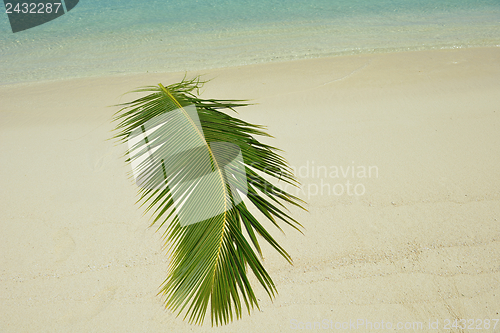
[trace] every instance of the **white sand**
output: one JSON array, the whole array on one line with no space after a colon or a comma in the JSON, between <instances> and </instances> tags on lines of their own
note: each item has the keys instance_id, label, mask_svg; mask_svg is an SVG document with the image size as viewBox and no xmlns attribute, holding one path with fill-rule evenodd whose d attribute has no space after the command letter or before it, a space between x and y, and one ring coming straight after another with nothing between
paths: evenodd
<instances>
[{"instance_id":1,"label":"white sand","mask_svg":"<svg viewBox=\"0 0 500 333\"><path fill-rule=\"evenodd\" d=\"M301 170L304 192L298 194L309 202L309 212L292 211L305 228L304 235L285 227L286 235L272 232L293 257L296 265L290 267L279 255L265 245L265 265L281 293L272 303L256 283L262 309L214 332L291 332L294 324L326 320L329 325L361 319L374 323L423 322L423 331L444 332L447 319L500 319L500 48L354 56L259 65L204 71L210 81L201 97L251 99L260 104L239 110L241 119L266 125L275 139L266 141L284 150L291 165ZM209 315L203 327L191 325L165 310L157 291L166 275L167 259L161 250L162 242L137 204L136 186L126 177L129 169L119 155L126 149L107 140L114 125L109 121L116 108L105 107L134 97L120 95L141 85L170 84L182 78L182 73L70 80L0 87L0 227L0 332L211 332ZM313 167L339 168L339 178L312 177ZM372 167L372 177L343 176L340 169ZM347 191L347 180L364 195L328 194L328 186ZM428 330L429 321L438 322L438 329ZM356 331L369 332L365 324Z\"/></svg>"}]
</instances>

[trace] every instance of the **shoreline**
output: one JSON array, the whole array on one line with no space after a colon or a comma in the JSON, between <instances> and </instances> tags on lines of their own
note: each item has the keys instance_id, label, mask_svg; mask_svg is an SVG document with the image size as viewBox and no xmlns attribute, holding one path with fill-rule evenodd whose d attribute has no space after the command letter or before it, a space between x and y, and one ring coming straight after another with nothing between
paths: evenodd
<instances>
[{"instance_id":1,"label":"shoreline","mask_svg":"<svg viewBox=\"0 0 500 333\"><path fill-rule=\"evenodd\" d=\"M330 56L305 57L289 60L274 60L238 65L232 65L221 67L210 67L203 69L197 69L182 71L167 71L137 72L113 74L108 73L104 74L88 76L78 76L54 79L42 79L31 81L24 81L0 83L0 87L28 85L42 83L52 83L62 81L66 81L88 79L109 78L114 77L122 77L165 74L190 73L198 73L202 72L228 70L232 68L238 68L248 66L261 66L302 61L312 61L326 59L344 58L348 57L379 56L395 54L403 54L425 52L448 52L474 50L483 50L500 49L500 45L494 46L476 46L458 47L454 46L449 48L436 48L417 50L403 50L383 52L362 52L356 53L352 51L347 51Z\"/></svg>"}]
</instances>

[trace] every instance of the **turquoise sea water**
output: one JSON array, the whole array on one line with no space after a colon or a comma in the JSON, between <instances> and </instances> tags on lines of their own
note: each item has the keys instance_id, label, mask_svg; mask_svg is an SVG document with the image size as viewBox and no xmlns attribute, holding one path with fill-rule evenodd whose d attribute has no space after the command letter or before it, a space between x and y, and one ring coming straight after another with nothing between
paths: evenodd
<instances>
[{"instance_id":1,"label":"turquoise sea water","mask_svg":"<svg viewBox=\"0 0 500 333\"><path fill-rule=\"evenodd\" d=\"M109 75L121 73L135 73L194 70L265 62L363 53L490 46L500 46L500 0L252 0L145 0L141 1L121 0L80 0L79 4L71 11L57 19L37 27L12 34L5 9L0 12L0 84L38 80L48 80L75 77Z\"/></svg>"}]
</instances>

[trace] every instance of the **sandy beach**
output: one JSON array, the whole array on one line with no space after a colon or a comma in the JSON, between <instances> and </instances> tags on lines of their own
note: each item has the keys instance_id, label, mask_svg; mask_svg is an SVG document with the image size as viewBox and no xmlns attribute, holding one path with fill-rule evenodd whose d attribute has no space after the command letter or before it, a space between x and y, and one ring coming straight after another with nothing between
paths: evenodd
<instances>
[{"instance_id":1,"label":"sandy beach","mask_svg":"<svg viewBox=\"0 0 500 333\"><path fill-rule=\"evenodd\" d=\"M268 246L263 246L264 264L280 291L272 303L259 285L253 280L262 308L225 327L211 328L209 315L202 327L189 324L165 309L158 292L166 276L168 258L162 250L162 241L137 203L137 188L129 176L130 168L121 156L126 148L108 139L112 137L114 105L134 98L123 93L145 85L170 84L181 80L185 73L159 73L65 80L0 86L0 185L0 332L286 332L310 328L327 331L392 331L401 323L406 331L438 332L461 331L452 321L464 319L488 332L500 332L500 302L500 48L476 48L468 49L361 55L261 64L186 73L189 78L201 74L210 81L204 88L201 98L248 99L257 104L238 110L241 119L266 126L274 138L261 139L281 149L303 185L296 194L308 202L308 212L292 209L292 214L305 227L303 235L285 226L285 235L265 224L294 259L293 267Z\"/></svg>"}]
</instances>

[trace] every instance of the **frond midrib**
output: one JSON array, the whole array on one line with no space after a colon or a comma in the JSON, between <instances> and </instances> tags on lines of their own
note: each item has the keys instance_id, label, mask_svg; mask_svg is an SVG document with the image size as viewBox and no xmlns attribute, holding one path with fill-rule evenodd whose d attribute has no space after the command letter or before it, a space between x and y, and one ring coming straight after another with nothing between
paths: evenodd
<instances>
[{"instance_id":1,"label":"frond midrib","mask_svg":"<svg viewBox=\"0 0 500 333\"><path fill-rule=\"evenodd\" d=\"M225 184L222 172L214 155L211 149L207 142L206 146L211 156L217 170L219 177L220 177L224 195L224 203L223 228L219 242L216 258L213 267L214 267L211 281L214 281L217 270L218 265L221 257L221 251L224 237L226 232L227 216L227 197L227 188ZM184 114L202 140L205 141L205 139L203 135L198 128L186 111L173 95L159 82L159 86L167 95L179 108Z\"/></svg>"}]
</instances>

